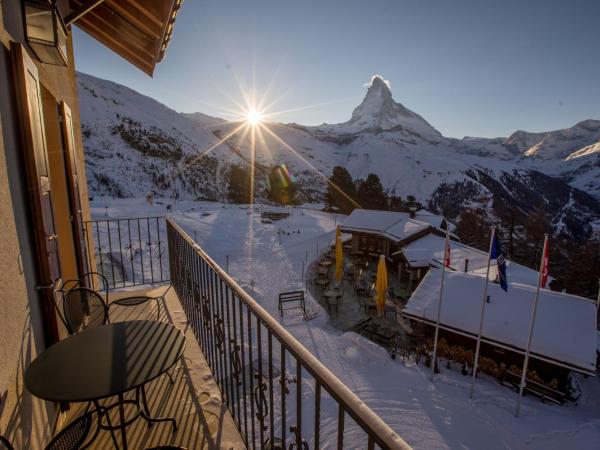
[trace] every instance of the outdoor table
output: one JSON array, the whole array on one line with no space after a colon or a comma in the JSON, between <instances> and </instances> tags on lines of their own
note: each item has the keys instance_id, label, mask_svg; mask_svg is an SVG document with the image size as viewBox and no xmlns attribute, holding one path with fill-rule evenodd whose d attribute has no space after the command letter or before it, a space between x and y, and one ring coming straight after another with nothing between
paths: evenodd
<instances>
[{"instance_id":1,"label":"outdoor table","mask_svg":"<svg viewBox=\"0 0 600 450\"><path fill-rule=\"evenodd\" d=\"M329 284L329 280L326 278L320 278L316 280L315 283L316 284L322 288L323 288Z\"/></svg>"},{"instance_id":2,"label":"outdoor table","mask_svg":"<svg viewBox=\"0 0 600 450\"><path fill-rule=\"evenodd\" d=\"M338 298L342 298L342 294L340 290L331 289L324 292L324 296L327 300L329 306L335 306L337 311L338 302Z\"/></svg>"},{"instance_id":3,"label":"outdoor table","mask_svg":"<svg viewBox=\"0 0 600 450\"><path fill-rule=\"evenodd\" d=\"M98 427L105 429L120 429L123 448L127 449L126 427L141 415L149 423L160 421L172 421L175 429L177 429L175 418L155 418L150 416L144 386L166 372L177 363L183 354L186 340L181 331L168 323L151 321L127 321L101 326L69 337L51 346L37 357L26 370L24 380L26 387L31 394L44 400L58 402L94 402L98 412ZM114 427L102 425L102 416L114 407L119 407L119 425ZM124 407L125 403L134 403L138 414L126 421ZM118 402L107 407L100 407L98 400L118 396ZM136 390L136 400L124 400L124 393Z\"/></svg>"},{"instance_id":4,"label":"outdoor table","mask_svg":"<svg viewBox=\"0 0 600 450\"><path fill-rule=\"evenodd\" d=\"M371 308L376 309L377 305L375 299L374 299L370 296L369 295L366 299L366 304L367 308Z\"/></svg>"}]
</instances>

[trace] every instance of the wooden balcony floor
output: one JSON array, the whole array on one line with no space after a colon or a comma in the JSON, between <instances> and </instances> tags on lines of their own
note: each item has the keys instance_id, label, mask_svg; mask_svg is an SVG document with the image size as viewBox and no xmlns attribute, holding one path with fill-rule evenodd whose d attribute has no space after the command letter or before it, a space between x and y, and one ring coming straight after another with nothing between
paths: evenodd
<instances>
[{"instance_id":1,"label":"wooden balcony floor","mask_svg":"<svg viewBox=\"0 0 600 450\"><path fill-rule=\"evenodd\" d=\"M169 416L177 418L178 430L174 432L170 422L155 424L149 428L144 420L140 418L127 428L128 449L140 450L161 445L175 445L190 449L245 449L245 445L226 406L222 403L220 392L197 342L186 322L186 317L173 288L169 289L161 306L160 320L171 323L183 331L187 339L184 357L172 372L174 380L173 385L165 374L147 385L149 406L153 416ZM130 320L157 320L156 302L152 301L140 306L130 307L111 307L110 313L111 322ZM139 294L151 296L162 296L168 286L155 288L111 292L109 297L111 302L119 298ZM91 448L98 449L115 449L109 432L102 430ZM76 404L63 418L65 424L82 412L86 405ZM116 407L111 421L118 424ZM120 446L120 435L117 431L116 435Z\"/></svg>"}]
</instances>

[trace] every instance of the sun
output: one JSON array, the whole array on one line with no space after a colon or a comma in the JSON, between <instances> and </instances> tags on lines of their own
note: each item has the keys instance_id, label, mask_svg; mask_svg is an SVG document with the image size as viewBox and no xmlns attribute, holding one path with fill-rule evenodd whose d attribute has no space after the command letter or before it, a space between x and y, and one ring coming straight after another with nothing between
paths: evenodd
<instances>
[{"instance_id":1,"label":"sun","mask_svg":"<svg viewBox=\"0 0 600 450\"><path fill-rule=\"evenodd\" d=\"M262 115L259 111L255 110L249 110L246 116L246 121L251 125L257 125L262 122L263 119Z\"/></svg>"}]
</instances>

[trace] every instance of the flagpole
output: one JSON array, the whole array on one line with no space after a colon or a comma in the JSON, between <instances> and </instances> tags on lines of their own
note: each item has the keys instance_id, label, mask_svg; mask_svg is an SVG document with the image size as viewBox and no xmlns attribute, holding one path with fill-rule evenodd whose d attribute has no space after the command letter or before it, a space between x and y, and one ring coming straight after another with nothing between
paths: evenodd
<instances>
[{"instance_id":1,"label":"flagpole","mask_svg":"<svg viewBox=\"0 0 600 450\"><path fill-rule=\"evenodd\" d=\"M446 230L446 236L444 250L444 254L441 283L439 299L435 332L434 343L433 355L431 363L431 380L433 380L434 376L436 356L437 352L437 345L439 330L441 311L442 298L443 294L444 282L446 267L446 253L449 246L449 231L447 225Z\"/></svg>"},{"instance_id":2,"label":"flagpole","mask_svg":"<svg viewBox=\"0 0 600 450\"><path fill-rule=\"evenodd\" d=\"M600 308L600 278L598 281L599 286L597 298L596 303L596 305L597 315Z\"/></svg>"},{"instance_id":3,"label":"flagpole","mask_svg":"<svg viewBox=\"0 0 600 450\"><path fill-rule=\"evenodd\" d=\"M491 259L492 248L496 231L494 226L492 228L489 249L487 266L486 275L481 308L479 328L477 340L472 379L470 389L470 398L474 397L473 396L474 386L476 377L481 340L484 317L485 308L487 297Z\"/></svg>"},{"instance_id":4,"label":"flagpole","mask_svg":"<svg viewBox=\"0 0 600 450\"><path fill-rule=\"evenodd\" d=\"M515 417L519 417L521 400L526 381L526 377L530 353L531 348L532 336L535 321L540 290L542 282L542 273L544 269L546 250L548 242L548 234L546 233L545 235L541 261L540 264L538 285L536 291L535 299L533 304L528 336L528 341L527 346L521 378L519 393L515 414Z\"/></svg>"}]
</instances>

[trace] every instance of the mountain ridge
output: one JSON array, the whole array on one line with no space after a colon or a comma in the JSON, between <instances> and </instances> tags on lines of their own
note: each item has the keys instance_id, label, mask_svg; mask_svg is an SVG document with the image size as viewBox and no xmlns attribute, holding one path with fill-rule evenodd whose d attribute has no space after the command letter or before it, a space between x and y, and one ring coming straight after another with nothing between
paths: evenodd
<instances>
[{"instance_id":1,"label":"mountain ridge","mask_svg":"<svg viewBox=\"0 0 600 450\"><path fill-rule=\"evenodd\" d=\"M279 136L286 144L263 131L255 157L261 169L256 191L258 200L267 201L265 173L271 168L283 165L293 175L300 195L298 202L323 203L327 184L323 176L329 176L335 166L344 166L355 179L365 178L370 173L377 173L388 195L412 196L435 211L453 211L455 215L463 209L478 205L498 220L505 212L505 203L517 205L523 215L531 214L536 208L546 208L556 233L585 236L600 228L600 187L596 185L600 168L598 161L600 147L591 142L566 161L560 158L544 160L523 155L506 143L506 138L471 138L464 140L444 137L418 115L393 100L386 83L374 78L365 99L355 110L354 119L342 124L314 127L265 123L265 127ZM94 195L143 196L150 192L161 197L179 197L226 200L233 166L247 167L253 155L247 140L238 134L219 145L219 140L239 125L209 116L177 113L162 104L115 83L78 73L82 122L90 192ZM593 120L591 130L584 128L558 136L576 137L578 143L587 143L595 130ZM575 220L563 220L566 215L576 216ZM556 145L563 141L555 137Z\"/></svg>"}]
</instances>

